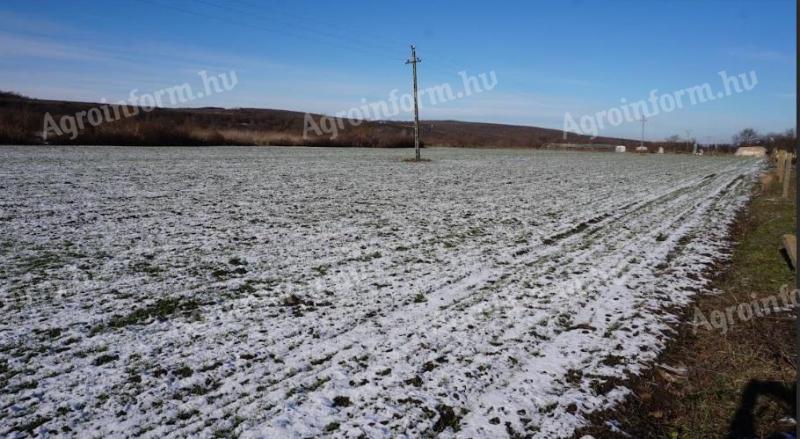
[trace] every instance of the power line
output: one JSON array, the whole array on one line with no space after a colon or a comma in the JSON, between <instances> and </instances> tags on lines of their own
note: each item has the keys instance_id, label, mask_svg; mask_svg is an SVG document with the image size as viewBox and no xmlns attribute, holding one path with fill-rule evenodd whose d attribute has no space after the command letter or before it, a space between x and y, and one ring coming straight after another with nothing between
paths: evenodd
<instances>
[{"instance_id":1,"label":"power line","mask_svg":"<svg viewBox=\"0 0 800 439\"><path fill-rule=\"evenodd\" d=\"M290 36L305 41L309 40L309 34L315 34L316 40L328 45L340 48L357 51L364 54L373 55L377 52L345 42L334 43L330 41L326 41L325 38L336 38L332 36L326 36L319 32L310 31L306 34L302 34L291 30L287 30L273 27L257 25L241 20L233 19L227 16L211 15L175 6L171 4L164 4L149 0L138 0L141 2L191 15L213 20L225 22L236 25L248 27L259 31L277 34L281 36ZM201 0L197 0L201 3L211 6L229 10L231 8ZM239 13L249 14L249 11L238 10ZM398 58L390 58L395 62Z\"/></svg>"},{"instance_id":2,"label":"power line","mask_svg":"<svg viewBox=\"0 0 800 439\"><path fill-rule=\"evenodd\" d=\"M364 47L370 46L366 42L372 43L370 49L384 53L387 49L393 51L397 50L400 46L405 44L396 40L370 33L356 43ZM436 56L438 62L446 64L459 71L471 67L462 63L461 64L451 59L445 54L440 52L435 49L425 49L430 53ZM329 28L338 28L339 24L324 21L311 17L300 16L282 11L272 9L271 13L292 17L305 21L312 20ZM353 40L347 37L329 33L322 33L297 21L293 26L303 27L314 33L322 35L328 35L345 41L352 42ZM260 9L263 7L246 0L233 0L238 3ZM218 5L213 6L231 10L236 9ZM251 11L235 10L239 12L250 15ZM206 0L197 0L203 3L213 5Z\"/></svg>"},{"instance_id":3,"label":"power line","mask_svg":"<svg viewBox=\"0 0 800 439\"><path fill-rule=\"evenodd\" d=\"M296 20L294 25L305 27L313 32L318 33L316 29L307 26L303 23L313 21L329 29L341 28L339 24L321 20L314 16L302 16L277 9L273 9L269 12L286 17L292 17ZM401 43L400 40L392 40L390 44L381 44L378 40L383 40L387 42L390 41L384 37L379 36L375 34L365 34L361 33L358 43L366 46L368 45L363 43L376 43L372 45L383 52L387 49L393 50L397 50L401 47L405 47L405 43ZM259 10L263 10L263 6L246 0L233 0L241 4L250 6ZM344 40L352 42L353 40L340 32L337 34L326 33L329 35L333 35Z\"/></svg>"},{"instance_id":4,"label":"power line","mask_svg":"<svg viewBox=\"0 0 800 439\"><path fill-rule=\"evenodd\" d=\"M348 38L327 32L320 32L301 23L288 23L283 19L284 26L278 27L273 25L278 21L273 17L269 17L260 13L245 9L234 8L229 5L223 5L206 0L197 0L199 3L225 11L236 16L245 16L258 22L267 21L272 25L265 26L238 19L225 15L212 15L170 4L159 3L154 0L138 0L142 2L161 8L169 9L193 16L224 22L282 36L292 37L304 41L315 40L327 45L339 48L358 52L367 55L372 59L379 57L388 61L396 62L399 57L386 57L386 50L380 50L373 47L377 45L387 47L393 51L397 49L396 44L387 45L379 42L380 38L367 39L356 42ZM428 68L444 72L443 66L448 65L458 71L463 71L472 67L466 64L460 64L444 56L437 56L437 63L431 64ZM527 88L526 84L506 78L505 81L522 87ZM242 0L235 0L242 4L256 7L255 4ZM372 40L372 48L363 42ZM438 53L435 49L428 52ZM289 29L283 29L286 25ZM448 70L448 74L454 73Z\"/></svg>"},{"instance_id":5,"label":"power line","mask_svg":"<svg viewBox=\"0 0 800 439\"><path fill-rule=\"evenodd\" d=\"M141 2L195 16L242 26L279 35L293 37L305 41L312 39L319 41L330 46L352 50L366 55L370 55L373 59L377 56L388 61L395 62L399 57L386 57L387 49L394 51L399 48L397 43L385 44L389 40L384 37L372 37L356 41L348 37L328 32L321 32L297 21L289 22L282 20L283 25L279 27L274 26L276 19L262 14L257 11L237 8L204 0L195 0L201 4L220 9L238 16L244 16L262 22L269 22L272 26L257 25L241 20L222 15L211 15L169 4L158 3L154 0L138 0ZM444 73L443 68L445 64L459 72L473 67L467 64L457 62L442 54L437 56L437 62L429 67ZM260 6L245 0L234 0L241 4L256 7ZM527 85L506 78L506 82L510 82L520 86L527 87ZM435 55L440 52L433 49L425 49ZM446 73L450 74L454 72L447 69ZM284 16L291 15L284 12ZM302 34L296 30L303 30ZM383 39L384 43L378 42Z\"/></svg>"},{"instance_id":6,"label":"power line","mask_svg":"<svg viewBox=\"0 0 800 439\"><path fill-rule=\"evenodd\" d=\"M356 49L364 53L378 53L383 54L386 50L383 48L370 47L364 42L369 42L369 40L355 40L333 33L320 31L299 21L289 22L282 20L284 24L294 30L298 29L303 30L309 34L322 38L327 38L332 40L336 40L352 48ZM195 0L196 2L221 9L230 12L243 14L249 18L254 18L273 23L276 21L275 17L263 15L259 12L254 12L250 10L234 8L227 4L219 4L211 2L207 0Z\"/></svg>"}]
</instances>

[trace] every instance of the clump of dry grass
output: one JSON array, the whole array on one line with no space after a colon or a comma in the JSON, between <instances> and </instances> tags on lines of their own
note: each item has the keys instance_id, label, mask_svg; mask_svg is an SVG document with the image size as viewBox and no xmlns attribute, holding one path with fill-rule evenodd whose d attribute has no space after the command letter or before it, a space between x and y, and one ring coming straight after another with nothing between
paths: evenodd
<instances>
[{"instance_id":1,"label":"clump of dry grass","mask_svg":"<svg viewBox=\"0 0 800 439\"><path fill-rule=\"evenodd\" d=\"M223 129L216 132L225 140L227 144L263 146L293 146L303 144L302 136L287 135L286 133L275 132L254 130L232 129Z\"/></svg>"}]
</instances>

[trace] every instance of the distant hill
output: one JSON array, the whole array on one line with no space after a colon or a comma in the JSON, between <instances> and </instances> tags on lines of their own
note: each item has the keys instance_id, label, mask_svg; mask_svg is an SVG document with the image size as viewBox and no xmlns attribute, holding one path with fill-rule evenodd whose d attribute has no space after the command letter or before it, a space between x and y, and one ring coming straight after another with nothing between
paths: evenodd
<instances>
[{"instance_id":1,"label":"distant hill","mask_svg":"<svg viewBox=\"0 0 800 439\"><path fill-rule=\"evenodd\" d=\"M328 118L319 114L311 114L307 138L303 136L307 118L306 113L272 109L238 108L234 109L212 108L156 108L147 112L139 107L28 98L12 92L0 92L0 144L152 145L291 145L328 146L413 147L413 126L411 122L395 121L362 121L356 126L345 120ZM524 126L453 121L423 120L421 124L421 137L425 145L461 147L510 147L537 148L552 143L565 143L639 145L637 140L602 137L593 138L570 133L565 140L561 130ZM95 125L89 122L107 119L113 120ZM46 141L42 135L45 127L49 127Z\"/></svg>"}]
</instances>

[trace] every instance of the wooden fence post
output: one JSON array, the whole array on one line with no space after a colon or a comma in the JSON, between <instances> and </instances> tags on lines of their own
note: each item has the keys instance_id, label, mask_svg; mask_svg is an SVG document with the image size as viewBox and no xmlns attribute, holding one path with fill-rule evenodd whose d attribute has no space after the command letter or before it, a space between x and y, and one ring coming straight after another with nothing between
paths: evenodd
<instances>
[{"instance_id":1,"label":"wooden fence post","mask_svg":"<svg viewBox=\"0 0 800 439\"><path fill-rule=\"evenodd\" d=\"M783 167L784 167L783 178L783 198L788 198L789 196L790 182L791 178L792 162L791 157L787 153L784 158L784 162Z\"/></svg>"}]
</instances>

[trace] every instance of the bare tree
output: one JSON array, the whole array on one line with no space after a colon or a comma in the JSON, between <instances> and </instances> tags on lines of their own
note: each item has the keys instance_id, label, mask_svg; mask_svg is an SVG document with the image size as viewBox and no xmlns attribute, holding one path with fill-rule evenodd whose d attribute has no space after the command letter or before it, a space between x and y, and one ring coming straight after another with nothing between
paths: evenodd
<instances>
[{"instance_id":1,"label":"bare tree","mask_svg":"<svg viewBox=\"0 0 800 439\"><path fill-rule=\"evenodd\" d=\"M747 146L757 144L761 142L761 137L755 129L749 128L745 128L735 135L733 136L732 143L737 146Z\"/></svg>"},{"instance_id":2,"label":"bare tree","mask_svg":"<svg viewBox=\"0 0 800 439\"><path fill-rule=\"evenodd\" d=\"M764 144L770 152L775 149L780 149L789 151L793 151L796 146L797 138L794 129L790 129L779 133L769 133L764 136Z\"/></svg>"}]
</instances>

